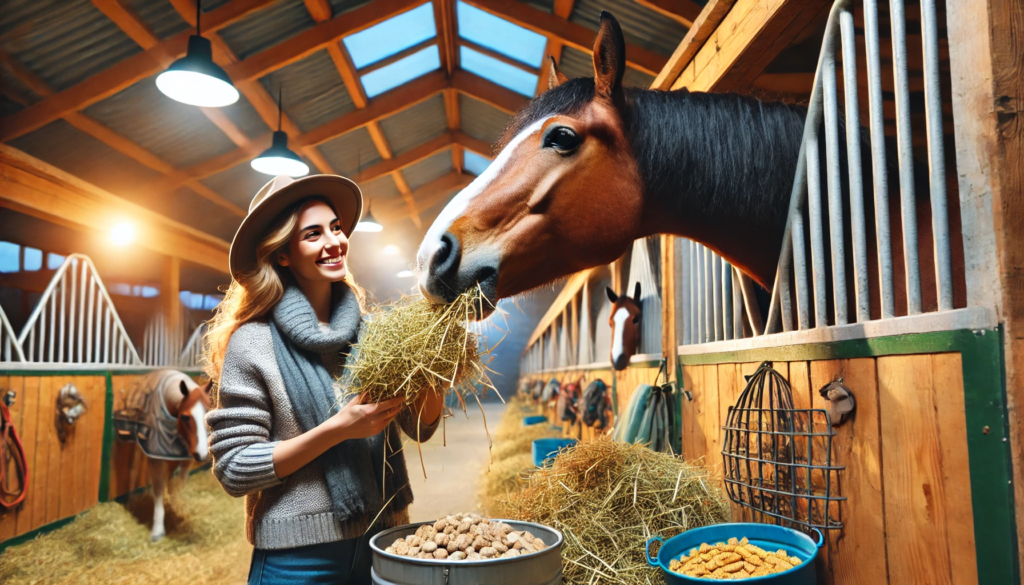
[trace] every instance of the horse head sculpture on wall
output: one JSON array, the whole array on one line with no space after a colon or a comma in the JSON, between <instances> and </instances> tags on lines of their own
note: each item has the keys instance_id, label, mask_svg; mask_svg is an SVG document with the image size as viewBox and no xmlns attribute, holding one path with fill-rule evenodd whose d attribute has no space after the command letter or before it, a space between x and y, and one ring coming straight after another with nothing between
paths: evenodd
<instances>
[{"instance_id":1,"label":"horse head sculpture on wall","mask_svg":"<svg viewBox=\"0 0 1024 585\"><path fill-rule=\"evenodd\" d=\"M609 324L612 330L612 343L610 353L610 360L615 370L624 370L628 366L630 357L636 354L639 346L642 315L641 294L641 284L636 282L632 298L626 295L619 296L610 288L605 289L612 306L610 313Z\"/></svg>"}]
</instances>

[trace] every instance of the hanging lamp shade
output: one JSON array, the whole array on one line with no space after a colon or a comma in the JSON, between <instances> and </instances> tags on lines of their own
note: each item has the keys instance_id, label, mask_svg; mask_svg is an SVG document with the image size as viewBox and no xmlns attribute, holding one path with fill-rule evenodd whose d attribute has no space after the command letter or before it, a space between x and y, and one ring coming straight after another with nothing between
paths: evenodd
<instances>
[{"instance_id":1,"label":"hanging lamp shade","mask_svg":"<svg viewBox=\"0 0 1024 585\"><path fill-rule=\"evenodd\" d=\"M369 211L365 216L364 215L356 226L354 231L361 232L379 232L383 230L383 226L375 220L375 219Z\"/></svg>"},{"instance_id":2,"label":"hanging lamp shade","mask_svg":"<svg viewBox=\"0 0 1024 585\"><path fill-rule=\"evenodd\" d=\"M239 97L239 93L224 70L212 61L212 49L210 41L197 34L190 36L186 56L176 61L165 71L156 78L156 85L162 93L175 100L186 104L203 107L222 107L235 103Z\"/></svg>"},{"instance_id":3,"label":"hanging lamp shade","mask_svg":"<svg viewBox=\"0 0 1024 585\"><path fill-rule=\"evenodd\" d=\"M293 177L303 176L309 174L309 168L296 153L289 149L287 143L288 138L285 132L280 130L273 132L272 146L250 162L252 167L256 171L273 176L286 175Z\"/></svg>"}]
</instances>

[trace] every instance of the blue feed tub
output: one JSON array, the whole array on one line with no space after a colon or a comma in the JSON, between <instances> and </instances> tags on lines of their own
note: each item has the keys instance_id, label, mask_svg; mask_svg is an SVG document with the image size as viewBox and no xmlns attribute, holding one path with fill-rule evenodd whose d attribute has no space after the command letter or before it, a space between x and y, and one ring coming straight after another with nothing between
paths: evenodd
<instances>
[{"instance_id":1,"label":"blue feed tub","mask_svg":"<svg viewBox=\"0 0 1024 585\"><path fill-rule=\"evenodd\" d=\"M546 416L540 415L535 415L531 416L524 417L523 424L525 426L529 426L546 422L548 420Z\"/></svg>"},{"instance_id":2,"label":"blue feed tub","mask_svg":"<svg viewBox=\"0 0 1024 585\"><path fill-rule=\"evenodd\" d=\"M818 543L799 531L779 526L754 523L727 523L689 530L666 541L660 537L652 537L647 542L645 552L649 565L662 568L666 583L671 585L695 583L708 584L709 580L681 575L670 570L669 563L705 543L712 545L719 542L727 542L729 538L746 538L752 543L767 551L772 552L782 549L801 560L801 564L785 572L741 580L745 582L770 583L774 585L816 585L815 560L818 550L823 545L823 536L817 529ZM655 540L662 543L656 558L650 556L650 546Z\"/></svg>"},{"instance_id":3,"label":"blue feed tub","mask_svg":"<svg viewBox=\"0 0 1024 585\"><path fill-rule=\"evenodd\" d=\"M556 456L560 449L574 445L578 442L576 439L562 438L543 438L532 441L532 455L535 466L540 467L544 465L545 461Z\"/></svg>"}]
</instances>

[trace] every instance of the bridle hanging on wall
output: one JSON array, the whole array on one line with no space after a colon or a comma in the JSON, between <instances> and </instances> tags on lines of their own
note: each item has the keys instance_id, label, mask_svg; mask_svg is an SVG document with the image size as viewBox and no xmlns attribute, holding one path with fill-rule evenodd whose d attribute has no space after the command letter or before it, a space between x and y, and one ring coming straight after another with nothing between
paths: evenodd
<instances>
[{"instance_id":1,"label":"bridle hanging on wall","mask_svg":"<svg viewBox=\"0 0 1024 585\"><path fill-rule=\"evenodd\" d=\"M30 474L23 447L17 432L13 425L9 409L15 399L15 391L9 391L0 402L0 505L8 509L14 508L22 502L28 492ZM13 465L13 473L8 475Z\"/></svg>"}]
</instances>

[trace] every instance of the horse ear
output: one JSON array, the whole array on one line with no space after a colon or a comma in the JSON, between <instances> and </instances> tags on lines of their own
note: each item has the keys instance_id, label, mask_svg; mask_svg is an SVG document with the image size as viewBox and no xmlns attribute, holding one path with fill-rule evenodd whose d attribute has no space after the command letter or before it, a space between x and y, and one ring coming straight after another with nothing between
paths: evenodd
<instances>
[{"instance_id":1,"label":"horse ear","mask_svg":"<svg viewBox=\"0 0 1024 585\"><path fill-rule=\"evenodd\" d=\"M548 89L549 90L553 89L567 82L568 78L558 69L558 65L553 56L549 56L549 62Z\"/></svg>"},{"instance_id":2,"label":"horse ear","mask_svg":"<svg viewBox=\"0 0 1024 585\"><path fill-rule=\"evenodd\" d=\"M640 306L641 300L641 285L639 281L637 281L634 288L633 300Z\"/></svg>"},{"instance_id":3,"label":"horse ear","mask_svg":"<svg viewBox=\"0 0 1024 585\"><path fill-rule=\"evenodd\" d=\"M608 11L602 11L600 27L595 42L593 53L593 60L595 75L595 95L610 99L622 91L622 82L626 63L624 38L619 23Z\"/></svg>"},{"instance_id":4,"label":"horse ear","mask_svg":"<svg viewBox=\"0 0 1024 585\"><path fill-rule=\"evenodd\" d=\"M185 381L182 380L179 385L180 390L183 396L187 398L189 393L189 391Z\"/></svg>"},{"instance_id":5,"label":"horse ear","mask_svg":"<svg viewBox=\"0 0 1024 585\"><path fill-rule=\"evenodd\" d=\"M617 302L618 298L618 296L610 287L606 287L606 293L608 298L613 304Z\"/></svg>"}]
</instances>

